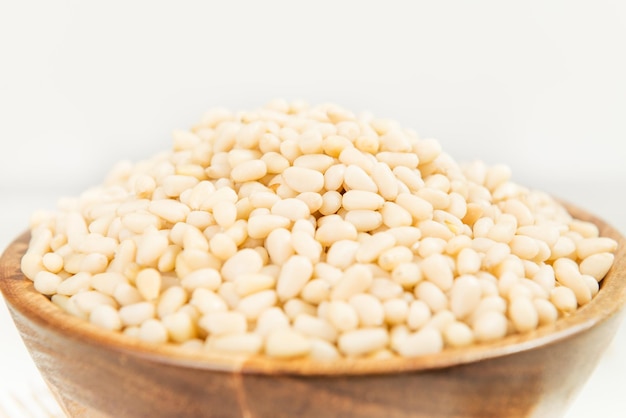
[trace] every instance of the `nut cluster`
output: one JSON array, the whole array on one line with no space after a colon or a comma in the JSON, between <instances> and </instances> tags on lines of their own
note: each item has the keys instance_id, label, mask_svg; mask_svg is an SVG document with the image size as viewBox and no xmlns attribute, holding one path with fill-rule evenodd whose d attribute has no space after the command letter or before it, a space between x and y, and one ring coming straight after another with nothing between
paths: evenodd
<instances>
[{"instance_id":1,"label":"nut cluster","mask_svg":"<svg viewBox=\"0 0 626 418\"><path fill-rule=\"evenodd\" d=\"M174 131L172 149L144 161L118 163L104 183L75 198L61 200L55 213L34 213L31 223L32 237L21 268L37 289L66 311L108 330L117 331L154 343L176 343L189 349L210 350L284 358L307 356L311 358L417 356L499 339L549 324L590 301L613 263L617 242L600 236L596 225L572 218L560 204L542 192L530 190L511 181L508 167L474 162L462 165L453 160L434 139L422 139L395 121L354 114L333 104L310 107L306 103L276 100L257 110L236 113L213 108L189 131Z\"/></svg>"}]
</instances>

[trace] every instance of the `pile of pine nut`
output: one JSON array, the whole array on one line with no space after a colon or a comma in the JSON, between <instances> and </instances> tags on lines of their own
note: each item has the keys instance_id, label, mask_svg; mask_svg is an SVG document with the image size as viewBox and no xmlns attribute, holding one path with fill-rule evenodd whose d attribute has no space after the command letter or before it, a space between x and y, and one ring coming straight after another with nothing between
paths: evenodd
<instances>
[{"instance_id":1,"label":"pile of pine nut","mask_svg":"<svg viewBox=\"0 0 626 418\"><path fill-rule=\"evenodd\" d=\"M219 108L210 110L190 131L174 131L172 149L140 162L118 164L103 183L74 198L61 199L55 212L36 212L31 219L31 239L21 267L38 291L64 310L98 326L156 344L174 343L189 349L264 355L275 358L306 357L323 360L350 357L386 358L392 356L413 357L495 340L550 324L590 301L599 290L599 283L612 266L617 242L600 234L595 224L573 219L561 205L546 194L512 183L510 170L504 165L489 166L479 161L461 165L442 150L438 141L422 138L392 120L354 113L333 104L310 106L305 103L276 100L255 111L233 112Z\"/></svg>"}]
</instances>

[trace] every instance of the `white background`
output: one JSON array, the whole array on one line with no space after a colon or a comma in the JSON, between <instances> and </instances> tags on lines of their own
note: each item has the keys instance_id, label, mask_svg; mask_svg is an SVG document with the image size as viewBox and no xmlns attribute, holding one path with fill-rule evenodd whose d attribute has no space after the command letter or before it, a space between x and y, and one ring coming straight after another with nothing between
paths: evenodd
<instances>
[{"instance_id":1,"label":"white background","mask_svg":"<svg viewBox=\"0 0 626 418\"><path fill-rule=\"evenodd\" d=\"M37 208L52 208L58 197L75 194L101 181L111 166L121 159L139 160L169 147L171 130L188 127L213 105L249 110L276 97L304 99L312 103L332 101L356 111L368 110L377 115L394 118L426 137L438 137L445 150L458 160L478 159L512 166L514 181L552 193L592 211L625 232L626 140L626 1L556 1L284 1L11 1L0 0L0 247L26 228L29 214ZM618 354L626 348L623 330L566 417L586 417L601 411L603 417L622 417L626 402L616 387L625 384L626 360ZM28 359L20 346L3 305L0 309L0 367L0 387L23 373L5 355Z\"/></svg>"}]
</instances>

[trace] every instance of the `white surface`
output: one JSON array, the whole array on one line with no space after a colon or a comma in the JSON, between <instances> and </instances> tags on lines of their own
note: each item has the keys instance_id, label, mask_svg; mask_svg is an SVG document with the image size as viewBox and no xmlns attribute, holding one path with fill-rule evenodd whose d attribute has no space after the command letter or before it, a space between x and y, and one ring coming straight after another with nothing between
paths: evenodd
<instances>
[{"instance_id":1,"label":"white surface","mask_svg":"<svg viewBox=\"0 0 626 418\"><path fill-rule=\"evenodd\" d=\"M0 48L3 52L0 74L0 247L26 227L29 213L41 207L51 208L59 196L76 193L100 181L115 161L128 158L134 161L170 146L170 130L189 127L209 106L222 105L237 109L259 105L275 97L302 98L314 103L331 100L354 110L370 110L377 115L395 118L424 135L439 138L445 150L460 160L483 159L491 163L501 162L512 166L515 181L551 192L597 213L624 231L626 160L626 61L623 45L626 34L626 3L618 0L576 1L529 0L524 2L478 1L318 1L309 3L286 1L132 1L89 2L32 0L19 2L0 1ZM623 387L626 363L618 354L626 349L626 332L621 332L567 417L623 417L626 401L617 388ZM0 388L17 385L35 373L4 310L0 305Z\"/></svg>"}]
</instances>

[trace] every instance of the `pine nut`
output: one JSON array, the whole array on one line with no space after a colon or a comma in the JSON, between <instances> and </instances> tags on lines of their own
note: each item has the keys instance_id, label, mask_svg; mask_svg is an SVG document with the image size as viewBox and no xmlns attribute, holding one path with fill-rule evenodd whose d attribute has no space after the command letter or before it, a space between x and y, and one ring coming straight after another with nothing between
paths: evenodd
<instances>
[{"instance_id":1,"label":"pine nut","mask_svg":"<svg viewBox=\"0 0 626 418\"><path fill-rule=\"evenodd\" d=\"M299 357L321 360L359 357L374 361L397 356L412 357L526 333L570 315L600 292L600 282L612 268L619 243L603 235L596 224L572 218L565 208L545 193L528 189L511 181L511 169L502 165L489 166L481 161L459 165L434 139L423 139L393 120L357 115L333 104L309 106L305 103L276 100L259 109L235 113L215 108L189 131L174 131L171 150L133 165L127 162L114 167L104 183L76 198L60 199L57 214L36 211L30 221L31 239L20 265L25 276L34 282L34 288L66 312L104 328L157 344L171 343L190 350L206 350L289 359Z\"/></svg>"}]
</instances>

